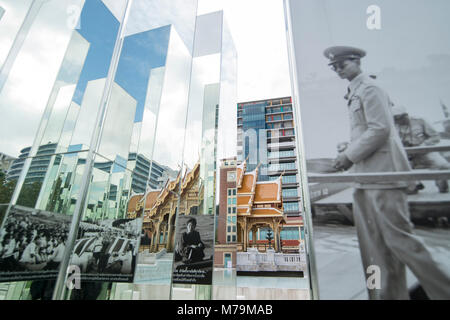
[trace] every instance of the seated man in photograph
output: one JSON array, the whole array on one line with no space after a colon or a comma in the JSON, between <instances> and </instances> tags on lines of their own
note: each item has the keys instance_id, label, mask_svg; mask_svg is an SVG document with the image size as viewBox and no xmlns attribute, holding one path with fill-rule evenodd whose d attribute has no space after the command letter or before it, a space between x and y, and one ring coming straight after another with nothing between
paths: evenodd
<instances>
[{"instance_id":1,"label":"seated man in photograph","mask_svg":"<svg viewBox=\"0 0 450 320\"><path fill-rule=\"evenodd\" d=\"M440 142L440 137L438 132L427 122L423 119L409 116L407 110L402 106L393 105L392 110L396 128L402 142L405 147L430 146L435 145ZM450 169L450 163L438 152L431 152L427 153L410 155L408 156L412 169L427 169L446 170ZM449 192L449 189L447 180L436 180L436 185L438 188L440 193L445 193ZM409 193L416 193L424 186L419 183L414 191Z\"/></svg>"},{"instance_id":2,"label":"seated man in photograph","mask_svg":"<svg viewBox=\"0 0 450 320\"><path fill-rule=\"evenodd\" d=\"M202 261L204 257L204 250L205 246L202 241L199 232L195 230L196 225L197 223L195 218L190 218L186 224L187 231L183 233L179 243L178 244L176 250L176 261L182 260L183 262L188 264Z\"/></svg>"}]
</instances>

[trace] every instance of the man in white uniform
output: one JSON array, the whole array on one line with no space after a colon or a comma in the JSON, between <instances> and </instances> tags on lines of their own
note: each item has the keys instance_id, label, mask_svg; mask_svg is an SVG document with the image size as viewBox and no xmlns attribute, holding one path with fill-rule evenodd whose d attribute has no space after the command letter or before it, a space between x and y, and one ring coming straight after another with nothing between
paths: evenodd
<instances>
[{"instance_id":1,"label":"man in white uniform","mask_svg":"<svg viewBox=\"0 0 450 320\"><path fill-rule=\"evenodd\" d=\"M386 181L374 183L356 183L353 198L353 210L364 270L368 272L368 267L372 265L381 268L381 289L368 289L370 299L409 299L406 281L405 264L411 269L431 299L450 299L450 277L434 261L421 239L414 235L410 221L406 190L407 181ZM407 157L394 125L389 96L371 78L363 73L360 66L360 59L366 55L363 50L350 47L337 46L325 49L324 56L330 60L329 64L339 77L350 82L346 96L351 125L351 140L347 148L340 153L335 161L335 168L343 170L353 167L353 173L377 173L407 171L411 170ZM366 272L366 277L372 275Z\"/></svg>"}]
</instances>

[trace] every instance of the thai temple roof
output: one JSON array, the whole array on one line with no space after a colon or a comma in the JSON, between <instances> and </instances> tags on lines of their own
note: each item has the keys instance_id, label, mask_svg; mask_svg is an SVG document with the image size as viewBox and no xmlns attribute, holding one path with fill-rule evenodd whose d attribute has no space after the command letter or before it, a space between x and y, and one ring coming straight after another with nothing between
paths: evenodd
<instances>
[{"instance_id":1,"label":"thai temple roof","mask_svg":"<svg viewBox=\"0 0 450 320\"><path fill-rule=\"evenodd\" d=\"M162 189L149 191L146 193L145 210L152 210L156 207L162 204L167 197L171 191L175 190L179 183L181 178L181 192L182 193L188 185L195 177L196 171L199 170L200 162L198 161L195 165L193 169L186 172L183 178L180 171L176 178L172 180L168 180L164 187ZM144 194L138 194L131 197L128 203L128 212L138 211L143 207L144 203Z\"/></svg>"},{"instance_id":2,"label":"thai temple roof","mask_svg":"<svg viewBox=\"0 0 450 320\"><path fill-rule=\"evenodd\" d=\"M282 195L282 189L281 176L272 181L258 181L258 175L259 165L252 172L246 172L246 160L237 167L237 211L238 215L271 216L283 216Z\"/></svg>"}]
</instances>

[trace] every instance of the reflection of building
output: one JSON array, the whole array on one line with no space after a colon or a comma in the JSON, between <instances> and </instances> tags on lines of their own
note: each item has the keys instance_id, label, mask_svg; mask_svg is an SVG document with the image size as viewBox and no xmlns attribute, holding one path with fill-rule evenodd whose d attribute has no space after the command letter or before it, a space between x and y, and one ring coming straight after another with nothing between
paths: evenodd
<instances>
[{"instance_id":1,"label":"reflection of building","mask_svg":"<svg viewBox=\"0 0 450 320\"><path fill-rule=\"evenodd\" d=\"M258 181L275 181L281 174L282 188L283 208L287 223L281 232L282 243L284 248L297 246L302 234L303 222L301 215L297 165L296 138L294 127L292 101L290 97L279 98L242 103L238 104L237 122L238 132L237 145L238 164L247 159L247 171L253 171L259 163ZM255 235L257 242L264 243L270 228L261 228ZM250 239L254 239L252 234Z\"/></svg>"},{"instance_id":2,"label":"reflection of building","mask_svg":"<svg viewBox=\"0 0 450 320\"><path fill-rule=\"evenodd\" d=\"M203 190L199 190L199 185L200 163L197 163L191 171L187 172L184 176L178 175L176 179L167 182L163 189L155 191L151 191L146 194L145 198L142 194L131 197L128 204L128 217L131 218L142 215L142 210L144 219L143 222L144 237L141 243L141 248L147 248L151 252L158 252L164 248L169 252L173 251L175 243L175 224L177 211L178 199L177 194L180 194L179 210L181 215L196 215L202 200ZM145 200L145 209L143 211L144 201ZM181 191L180 188L180 178L181 180Z\"/></svg>"},{"instance_id":3,"label":"reflection of building","mask_svg":"<svg viewBox=\"0 0 450 320\"><path fill-rule=\"evenodd\" d=\"M284 211L288 217L299 217L300 214L297 171L295 133L293 119L293 115L292 102L290 97L281 98L242 103L238 103L238 137L237 141L238 147L238 161L239 163L248 158L247 166L249 170L253 170L259 162L260 166L258 181L263 181L274 180L283 172L282 185L284 204Z\"/></svg>"},{"instance_id":4,"label":"reflection of building","mask_svg":"<svg viewBox=\"0 0 450 320\"><path fill-rule=\"evenodd\" d=\"M238 235L237 272L275 272L279 271L292 272L302 275L305 265L305 260L300 245L300 239L298 231L298 226L300 221L296 221L293 228L287 228L288 222L284 214L281 175L277 180L267 181L258 181L259 165L252 171L247 171L247 161L237 167L237 213ZM285 236L294 230L293 240L282 239L282 230Z\"/></svg>"},{"instance_id":5,"label":"reflection of building","mask_svg":"<svg viewBox=\"0 0 450 320\"><path fill-rule=\"evenodd\" d=\"M218 127L220 83L205 85L204 90L203 108L202 117L202 131L201 154L201 170L200 174L202 182L204 185L205 194L204 201L199 213L202 214L213 214L215 206L216 170L217 133Z\"/></svg>"},{"instance_id":6,"label":"reflection of building","mask_svg":"<svg viewBox=\"0 0 450 320\"><path fill-rule=\"evenodd\" d=\"M136 165L133 171L132 178L132 189L134 193L145 193L147 181L149 181L149 185L151 189L161 189L166 181L170 178L176 178L176 172L165 166L158 164L155 160L151 165L151 173L149 178L150 165L150 161L143 154L130 153L127 161L136 161Z\"/></svg>"},{"instance_id":7,"label":"reflection of building","mask_svg":"<svg viewBox=\"0 0 450 320\"><path fill-rule=\"evenodd\" d=\"M258 181L258 174L259 168L257 167L252 171L248 172L246 160L240 165L236 169L237 178L237 208L238 240L241 250L245 252L250 245L250 232L252 236L254 240L259 229L270 227L273 232L273 242L268 245L273 245L276 252L281 251L280 240L280 234L282 225L286 224L286 220L283 209L283 201L281 183L281 177L274 181ZM256 245L255 240L251 245Z\"/></svg>"},{"instance_id":8,"label":"reflection of building","mask_svg":"<svg viewBox=\"0 0 450 320\"><path fill-rule=\"evenodd\" d=\"M50 143L45 145L41 145L38 149L36 156L32 161L26 177L25 183L43 182L53 154L55 153L57 147L57 143ZM31 147L27 147L22 149L18 159L14 160L8 172L8 180L16 180L18 179L24 165L26 159L31 151Z\"/></svg>"},{"instance_id":9,"label":"reflection of building","mask_svg":"<svg viewBox=\"0 0 450 320\"><path fill-rule=\"evenodd\" d=\"M236 216L237 216L236 203L237 196L236 181L236 157L225 159L221 160L220 173L219 208L217 218L216 244L215 246L214 265L217 267L227 267L235 265L236 257L237 225Z\"/></svg>"}]
</instances>

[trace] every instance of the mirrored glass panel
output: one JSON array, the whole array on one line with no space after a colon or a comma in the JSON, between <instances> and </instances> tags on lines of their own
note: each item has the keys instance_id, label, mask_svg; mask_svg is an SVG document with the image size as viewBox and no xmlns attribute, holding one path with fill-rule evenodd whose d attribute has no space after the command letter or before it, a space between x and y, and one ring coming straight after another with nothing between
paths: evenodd
<instances>
[{"instance_id":1,"label":"mirrored glass panel","mask_svg":"<svg viewBox=\"0 0 450 320\"><path fill-rule=\"evenodd\" d=\"M28 12L31 8L32 0L19 1L9 0L2 0L0 3L0 38L2 39L2 43L0 47L0 65L3 65L10 51L16 37L24 22Z\"/></svg>"},{"instance_id":2,"label":"mirrored glass panel","mask_svg":"<svg viewBox=\"0 0 450 320\"><path fill-rule=\"evenodd\" d=\"M19 49L12 60L10 69L5 76L5 81L0 94L1 129L3 137L10 137L0 141L0 149L5 153L14 157L18 157L22 149L33 144L40 122L41 117L45 110L50 96L57 97L57 92L51 93L62 62L65 58L68 44L73 41L72 35L74 26L68 23L67 6L82 6L82 1L50 1L42 3L29 29L24 36ZM14 2L14 9L17 1L8 1L8 7ZM5 15L0 23L6 22L6 10ZM72 17L76 20L80 11ZM20 17L13 17L14 22ZM43 137L38 134L38 140ZM9 52L10 47L4 49Z\"/></svg>"}]
</instances>

